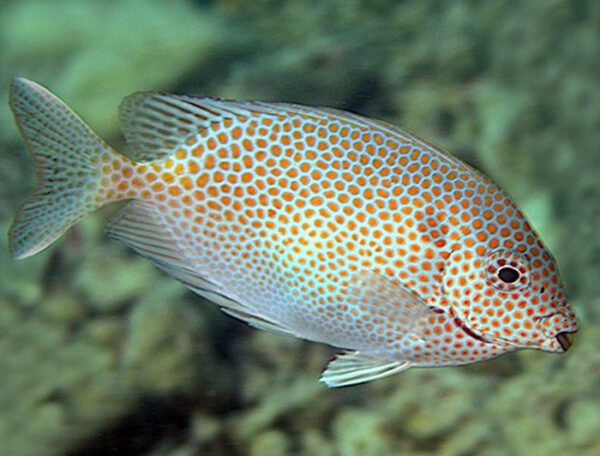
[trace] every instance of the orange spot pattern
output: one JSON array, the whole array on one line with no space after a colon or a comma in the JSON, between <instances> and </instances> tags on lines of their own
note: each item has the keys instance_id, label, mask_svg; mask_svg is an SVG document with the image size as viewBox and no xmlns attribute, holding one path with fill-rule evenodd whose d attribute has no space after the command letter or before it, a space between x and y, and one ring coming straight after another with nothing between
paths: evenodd
<instances>
[{"instance_id":1,"label":"orange spot pattern","mask_svg":"<svg viewBox=\"0 0 600 456\"><path fill-rule=\"evenodd\" d=\"M104 185L111 199L136 198L154 201L183 249L214 273L214 278L237 299L248 300L261 316L295 328L304 328L306 338L348 348L376 348L419 365L461 364L490 358L520 345L541 346L559 332L576 330L574 315L565 300L552 258L510 199L487 178L442 152L383 123L366 125L342 116L322 118L299 115L279 116L255 115L212 125L179 147L169 159L149 164L133 164L127 159L104 165ZM426 323L422 338L409 339L386 313L367 312L349 304L348 290L357 276L365 271L397 280L437 311ZM508 263L520 274L515 285L499 284L499 270Z\"/></svg>"}]
</instances>

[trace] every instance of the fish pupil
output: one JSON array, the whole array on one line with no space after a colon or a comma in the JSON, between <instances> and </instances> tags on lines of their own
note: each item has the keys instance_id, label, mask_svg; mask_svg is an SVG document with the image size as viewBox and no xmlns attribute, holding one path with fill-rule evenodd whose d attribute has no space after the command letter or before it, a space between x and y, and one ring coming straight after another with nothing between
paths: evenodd
<instances>
[{"instance_id":1,"label":"fish pupil","mask_svg":"<svg viewBox=\"0 0 600 456\"><path fill-rule=\"evenodd\" d=\"M503 267L498 270L498 276L501 281L505 283L510 284L515 283L520 277L520 272L514 268L510 267Z\"/></svg>"}]
</instances>

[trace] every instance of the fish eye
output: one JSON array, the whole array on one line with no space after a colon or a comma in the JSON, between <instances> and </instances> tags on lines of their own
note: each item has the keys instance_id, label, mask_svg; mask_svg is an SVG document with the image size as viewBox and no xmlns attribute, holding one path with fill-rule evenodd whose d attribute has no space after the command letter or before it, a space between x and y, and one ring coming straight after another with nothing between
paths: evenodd
<instances>
[{"instance_id":1,"label":"fish eye","mask_svg":"<svg viewBox=\"0 0 600 456\"><path fill-rule=\"evenodd\" d=\"M498 278L503 282L507 284L511 284L517 281L520 276L520 272L514 268L509 266L505 266L500 268L497 272Z\"/></svg>"},{"instance_id":2,"label":"fish eye","mask_svg":"<svg viewBox=\"0 0 600 456\"><path fill-rule=\"evenodd\" d=\"M526 257L516 252L505 250L498 250L489 256L486 266L486 283L500 291L507 292L513 291L527 287L529 284L529 265Z\"/></svg>"}]
</instances>

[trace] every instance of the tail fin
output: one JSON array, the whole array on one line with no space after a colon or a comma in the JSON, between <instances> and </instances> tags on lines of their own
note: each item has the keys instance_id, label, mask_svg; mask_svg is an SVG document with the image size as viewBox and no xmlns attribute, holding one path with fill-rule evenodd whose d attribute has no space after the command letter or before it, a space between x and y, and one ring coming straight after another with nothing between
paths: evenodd
<instances>
[{"instance_id":1,"label":"tail fin","mask_svg":"<svg viewBox=\"0 0 600 456\"><path fill-rule=\"evenodd\" d=\"M10 105L19 128L34 158L38 180L37 187L17 214L9 233L9 243L12 256L16 259L26 258L44 249L63 234L67 229L87 214L101 206L104 202L97 196L101 180L100 164L115 152L105 143L64 103L46 89L26 79L17 78L12 81L10 92Z\"/></svg>"}]
</instances>

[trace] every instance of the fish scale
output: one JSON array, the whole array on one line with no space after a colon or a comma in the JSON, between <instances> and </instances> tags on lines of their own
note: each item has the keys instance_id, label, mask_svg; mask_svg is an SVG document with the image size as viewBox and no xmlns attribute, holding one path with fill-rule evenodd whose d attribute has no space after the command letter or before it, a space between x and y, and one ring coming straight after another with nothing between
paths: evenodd
<instances>
[{"instance_id":1,"label":"fish scale","mask_svg":"<svg viewBox=\"0 0 600 456\"><path fill-rule=\"evenodd\" d=\"M564 352L578 323L566 300L553 258L511 199L487 177L431 144L390 125L345 112L296 105L224 101L154 93L140 93L126 99L120 109L125 135L131 147L129 159L100 141L84 196L98 207L113 201L132 200L109 225L108 231L199 294L217 303L228 313L262 329L288 334L350 350L331 362L321 379L330 386L341 386L373 380L413 367L468 364L523 347ZM21 80L13 85L13 111L27 138L27 124L38 120L27 107L38 99L55 110L69 110L55 96L33 83ZM46 246L26 240L22 234L13 243L15 257L27 256ZM17 218L13 233L23 233L31 223ZM54 238L77 220L70 218ZM69 111L71 122L82 121ZM48 166L38 159L38 167ZM34 157L41 156L33 146Z\"/></svg>"}]
</instances>

